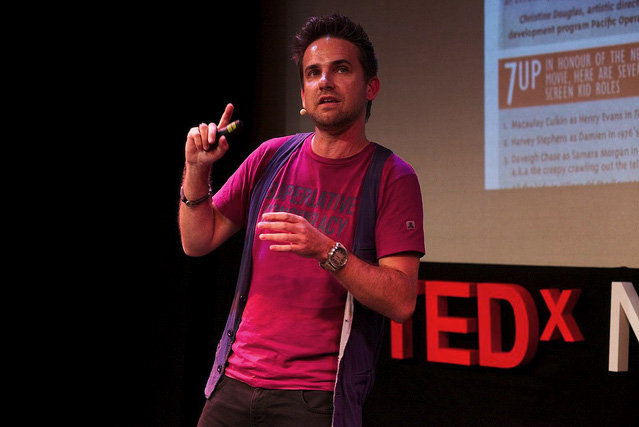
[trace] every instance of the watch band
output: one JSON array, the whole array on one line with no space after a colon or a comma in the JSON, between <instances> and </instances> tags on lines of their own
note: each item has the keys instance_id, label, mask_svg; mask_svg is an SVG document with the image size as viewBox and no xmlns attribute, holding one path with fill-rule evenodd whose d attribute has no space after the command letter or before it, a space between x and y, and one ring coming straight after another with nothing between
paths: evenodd
<instances>
[{"instance_id":1,"label":"watch band","mask_svg":"<svg viewBox=\"0 0 639 427\"><path fill-rule=\"evenodd\" d=\"M185 195L184 194L184 190L182 186L180 189L180 200L188 207L193 207L198 205L202 203L208 199L212 196L212 191L210 187L206 195L201 198L194 200L187 200Z\"/></svg>"}]
</instances>

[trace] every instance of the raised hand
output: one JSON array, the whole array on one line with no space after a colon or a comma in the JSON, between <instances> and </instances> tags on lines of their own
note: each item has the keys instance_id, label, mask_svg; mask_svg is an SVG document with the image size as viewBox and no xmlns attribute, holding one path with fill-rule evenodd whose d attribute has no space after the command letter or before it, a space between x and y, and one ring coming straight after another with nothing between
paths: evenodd
<instances>
[{"instance_id":1,"label":"raised hand","mask_svg":"<svg viewBox=\"0 0 639 427\"><path fill-rule=\"evenodd\" d=\"M201 167L207 169L215 162L224 156L229 147L225 136L220 137L217 144L214 145L217 135L217 129L226 126L230 121L235 107L229 103L226 107L219 123L200 124L199 126L191 128L187 136L185 151L185 156L187 165Z\"/></svg>"}]
</instances>

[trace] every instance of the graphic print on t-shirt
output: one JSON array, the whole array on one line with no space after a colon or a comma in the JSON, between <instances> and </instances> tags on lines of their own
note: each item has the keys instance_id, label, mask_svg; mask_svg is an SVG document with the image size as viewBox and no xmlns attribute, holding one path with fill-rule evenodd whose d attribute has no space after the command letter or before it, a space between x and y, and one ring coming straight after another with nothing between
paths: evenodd
<instances>
[{"instance_id":1,"label":"graphic print on t-shirt","mask_svg":"<svg viewBox=\"0 0 639 427\"><path fill-rule=\"evenodd\" d=\"M358 197L326 191L320 191L315 188L289 184L283 184L276 188L271 187L265 198L264 212L287 212L304 217L311 225L326 235L333 238L340 238L354 215Z\"/></svg>"}]
</instances>

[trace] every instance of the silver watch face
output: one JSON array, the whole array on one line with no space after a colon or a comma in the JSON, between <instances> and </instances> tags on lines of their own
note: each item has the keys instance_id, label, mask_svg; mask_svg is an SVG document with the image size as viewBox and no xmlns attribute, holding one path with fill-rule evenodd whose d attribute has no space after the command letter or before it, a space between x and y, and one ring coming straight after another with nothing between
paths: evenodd
<instances>
[{"instance_id":1,"label":"silver watch face","mask_svg":"<svg viewBox=\"0 0 639 427\"><path fill-rule=\"evenodd\" d=\"M336 267L342 267L346 264L348 257L348 253L345 248L341 245L338 244L330 258L330 262Z\"/></svg>"}]
</instances>

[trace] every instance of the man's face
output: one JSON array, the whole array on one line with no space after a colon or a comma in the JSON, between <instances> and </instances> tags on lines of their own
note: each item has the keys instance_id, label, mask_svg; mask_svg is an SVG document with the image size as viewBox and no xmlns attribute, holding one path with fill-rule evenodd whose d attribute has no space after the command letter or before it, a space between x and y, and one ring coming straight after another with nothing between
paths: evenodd
<instances>
[{"instance_id":1,"label":"man's face","mask_svg":"<svg viewBox=\"0 0 639 427\"><path fill-rule=\"evenodd\" d=\"M318 128L328 130L338 130L348 126L358 120L365 122L366 109L367 101L375 98L379 89L379 80L374 76L368 83L365 79L363 69L360 62L358 48L350 42L343 39L328 36L319 39L310 44L306 50L303 59L303 84L301 92L303 105Z\"/></svg>"}]
</instances>

